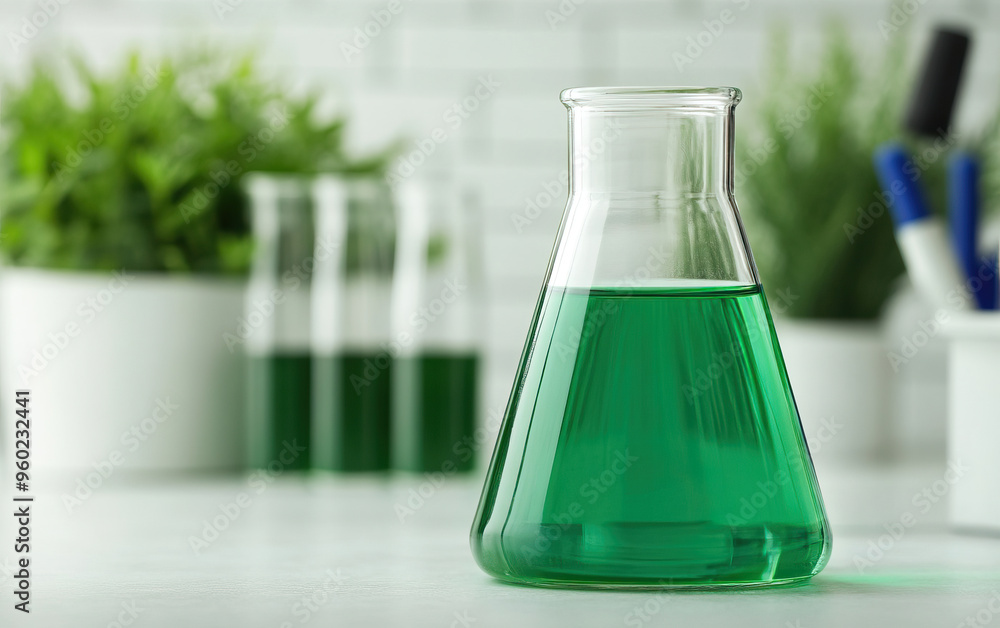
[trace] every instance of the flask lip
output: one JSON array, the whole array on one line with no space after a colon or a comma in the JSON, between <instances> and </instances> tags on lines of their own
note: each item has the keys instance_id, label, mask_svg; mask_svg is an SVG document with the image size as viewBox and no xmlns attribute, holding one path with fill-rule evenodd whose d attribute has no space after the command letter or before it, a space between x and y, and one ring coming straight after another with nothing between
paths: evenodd
<instances>
[{"instance_id":1,"label":"flask lip","mask_svg":"<svg viewBox=\"0 0 1000 628\"><path fill-rule=\"evenodd\" d=\"M631 87L581 87L565 89L560 93L560 100L568 107L587 107L614 109L681 108L687 107L704 108L731 108L740 102L742 94L738 88L730 87L633 86Z\"/></svg>"}]
</instances>

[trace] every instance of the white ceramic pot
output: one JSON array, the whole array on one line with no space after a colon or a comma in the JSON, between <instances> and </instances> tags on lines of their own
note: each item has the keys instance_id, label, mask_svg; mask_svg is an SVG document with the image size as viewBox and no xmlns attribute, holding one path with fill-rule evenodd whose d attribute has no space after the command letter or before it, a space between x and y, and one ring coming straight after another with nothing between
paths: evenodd
<instances>
[{"instance_id":1,"label":"white ceramic pot","mask_svg":"<svg viewBox=\"0 0 1000 628\"><path fill-rule=\"evenodd\" d=\"M119 469L158 471L222 470L239 468L243 459L243 359L240 346L231 352L222 339L225 331L233 333L243 309L244 281L149 274L74 273L27 269L0 270L0 408L5 440L13 428L15 389L31 390L32 465L36 468L107 474Z\"/></svg>"},{"instance_id":2,"label":"white ceramic pot","mask_svg":"<svg viewBox=\"0 0 1000 628\"><path fill-rule=\"evenodd\" d=\"M845 461L850 462L877 461L885 456L888 425L888 387L889 369L881 330L877 323L848 323L825 321L779 319L775 322L790 381L810 449L817 461Z\"/></svg>"}]
</instances>

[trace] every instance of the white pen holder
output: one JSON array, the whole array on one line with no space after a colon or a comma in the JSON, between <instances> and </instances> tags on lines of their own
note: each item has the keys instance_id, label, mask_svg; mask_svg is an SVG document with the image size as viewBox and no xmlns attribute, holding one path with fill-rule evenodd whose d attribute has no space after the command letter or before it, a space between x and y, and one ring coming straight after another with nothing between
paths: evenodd
<instances>
[{"instance_id":1,"label":"white pen holder","mask_svg":"<svg viewBox=\"0 0 1000 628\"><path fill-rule=\"evenodd\" d=\"M944 328L949 341L949 395L948 456L950 464L963 470L949 481L950 521L954 527L973 531L1000 532L1000 314L993 312L953 314Z\"/></svg>"}]
</instances>

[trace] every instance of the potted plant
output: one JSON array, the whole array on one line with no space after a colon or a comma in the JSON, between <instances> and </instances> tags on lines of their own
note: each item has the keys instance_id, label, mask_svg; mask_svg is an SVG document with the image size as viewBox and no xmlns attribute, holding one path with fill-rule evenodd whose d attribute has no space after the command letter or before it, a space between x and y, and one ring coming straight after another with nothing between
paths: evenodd
<instances>
[{"instance_id":1,"label":"potted plant","mask_svg":"<svg viewBox=\"0 0 1000 628\"><path fill-rule=\"evenodd\" d=\"M894 238L892 221L872 167L872 153L879 144L903 136L901 121L913 74L906 71L906 38L898 35L887 45L882 62L873 66L859 56L841 27L829 29L819 66L804 74L790 66L787 32L776 33L766 90L755 111L757 136L742 138L736 164L736 190L772 309L803 423L814 453L823 451L820 457L875 460L889 453L890 441L898 445L910 438L890 419L912 411L898 412L900 379L917 371L894 369L887 356L900 340L900 327L916 326L922 309L893 313L891 304L903 281L904 268ZM937 208L944 208L946 156L955 139L913 144L921 182ZM943 389L925 405L934 416L924 421L925 441L943 438L944 404ZM926 372L943 386L943 361ZM919 359L930 360L931 349ZM888 309L889 326L882 325Z\"/></svg>"},{"instance_id":2,"label":"potted plant","mask_svg":"<svg viewBox=\"0 0 1000 628\"><path fill-rule=\"evenodd\" d=\"M286 86L262 77L252 56L235 57L198 51L164 59L132 54L118 72L98 75L76 56L64 62L36 60L23 80L4 85L2 184L0 188L0 249L5 267L0 274L0 378L6 391L30 388L39 420L34 426L36 464L90 471L80 480L91 490L118 467L152 469L233 469L242 463L243 368L239 352L224 344L223 335L235 329L243 313L244 282L253 248L246 205L238 180L250 170L295 173L379 171L386 159L383 155L358 162L345 156L342 119L319 116L319 94L289 96Z\"/></svg>"}]
</instances>

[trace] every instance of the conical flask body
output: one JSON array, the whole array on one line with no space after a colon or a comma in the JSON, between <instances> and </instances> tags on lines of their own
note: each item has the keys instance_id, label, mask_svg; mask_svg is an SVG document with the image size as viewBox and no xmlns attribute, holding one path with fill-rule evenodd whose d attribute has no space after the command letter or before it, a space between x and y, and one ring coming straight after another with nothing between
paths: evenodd
<instances>
[{"instance_id":1,"label":"conical flask body","mask_svg":"<svg viewBox=\"0 0 1000 628\"><path fill-rule=\"evenodd\" d=\"M822 570L830 551L829 526L770 315L731 196L732 117L738 91L720 90L570 90L563 94L571 109L575 179L553 258L533 320L472 531L473 553L485 572L508 581L551 586L648 587L776 584L806 579ZM599 155L580 160L580 142L611 125L619 131Z\"/></svg>"}]
</instances>

